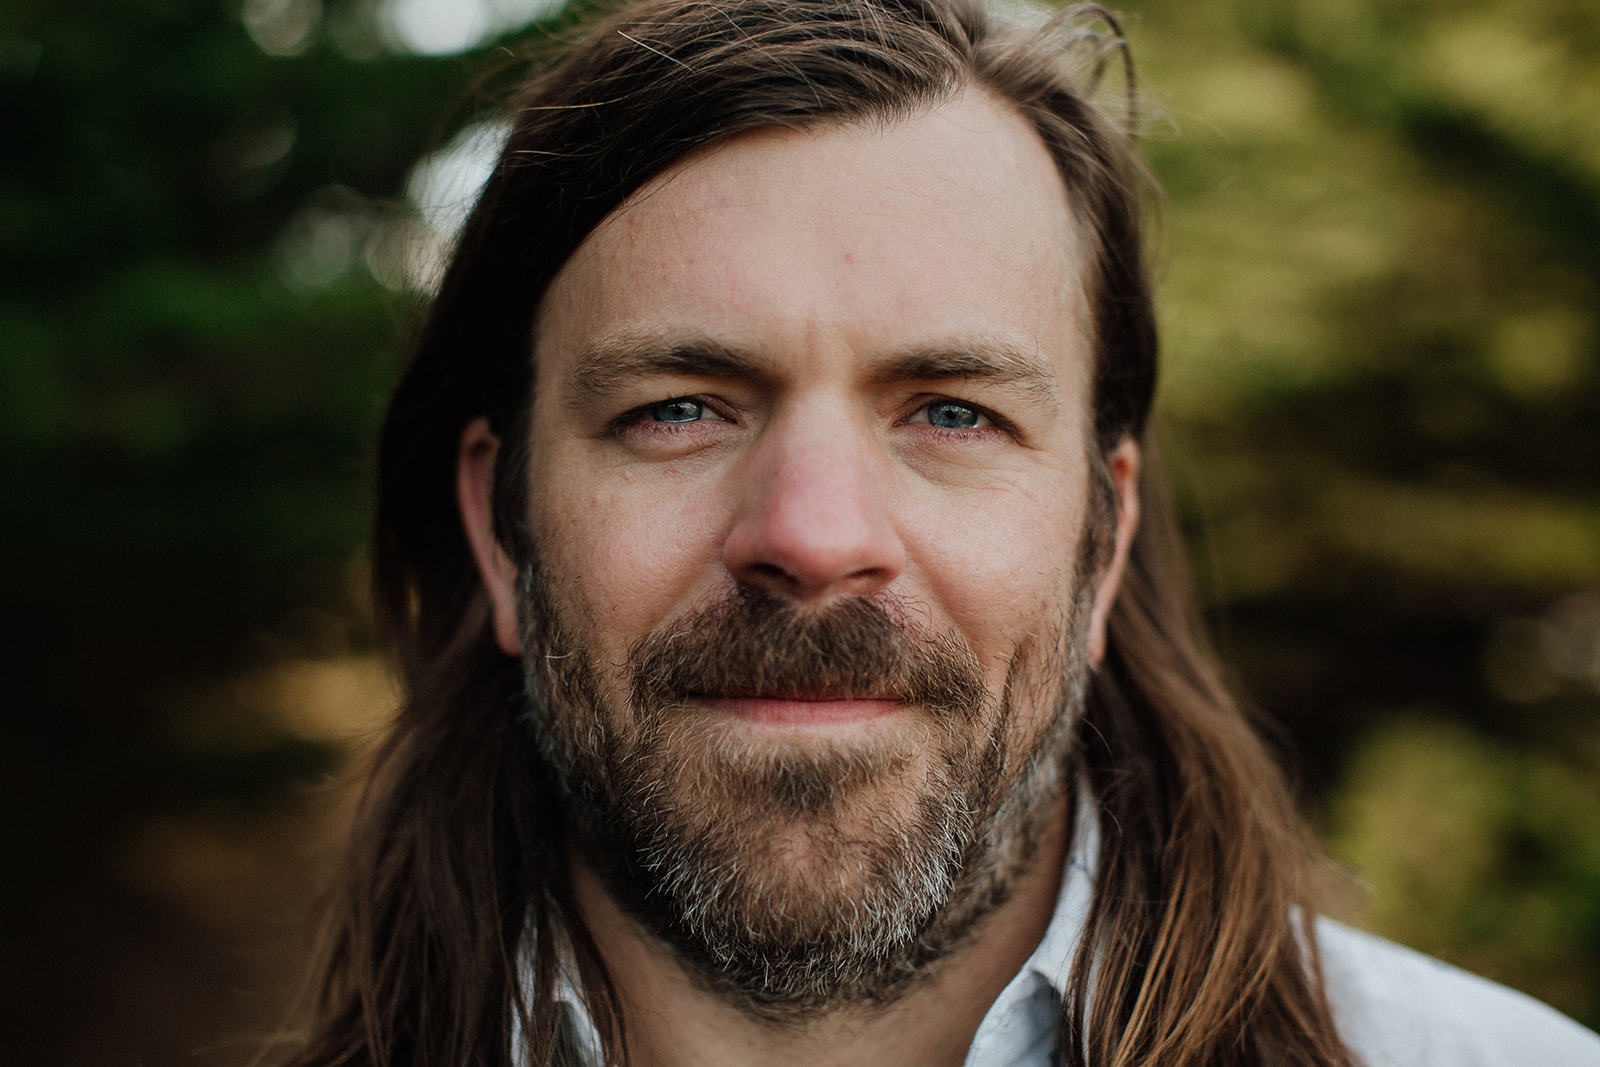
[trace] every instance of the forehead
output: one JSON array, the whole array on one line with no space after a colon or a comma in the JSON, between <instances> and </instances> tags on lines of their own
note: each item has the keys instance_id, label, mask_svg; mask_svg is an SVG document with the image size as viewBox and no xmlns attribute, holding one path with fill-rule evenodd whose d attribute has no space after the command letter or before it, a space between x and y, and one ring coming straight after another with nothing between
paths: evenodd
<instances>
[{"instance_id":1,"label":"forehead","mask_svg":"<svg viewBox=\"0 0 1600 1067\"><path fill-rule=\"evenodd\" d=\"M1073 389L1087 388L1089 352L1078 237L1066 189L1040 138L1018 113L981 92L971 91L902 121L748 133L682 160L641 188L584 241L556 277L542 302L535 329L540 381L562 374L586 347L612 340L704 338L784 367L799 353L848 351L862 368L902 350L958 347L965 340L1013 352L1030 352Z\"/></svg>"}]
</instances>

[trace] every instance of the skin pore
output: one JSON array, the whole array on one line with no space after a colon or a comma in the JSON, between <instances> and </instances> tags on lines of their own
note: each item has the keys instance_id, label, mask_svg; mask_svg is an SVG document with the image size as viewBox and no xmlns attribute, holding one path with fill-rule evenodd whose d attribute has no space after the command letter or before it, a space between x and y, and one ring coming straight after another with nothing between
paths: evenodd
<instances>
[{"instance_id":1,"label":"skin pore","mask_svg":"<svg viewBox=\"0 0 1600 1067\"><path fill-rule=\"evenodd\" d=\"M530 521L545 598L593 667L594 701L623 738L634 728L630 665L648 638L741 589L762 591L806 617L855 598L892 603L918 626L960 642L987 697L973 713L972 741L993 745L1001 795L1017 783L1063 707L1061 664L1097 660L1133 524L1138 448L1126 441L1106 461L1118 505L1109 561L1099 574L1079 574L1079 545L1093 509L1091 369L1076 233L1065 188L1041 141L1018 114L971 90L900 122L748 134L684 160L648 183L582 243L540 302L530 443ZM789 1027L754 1017L717 993L622 903L580 849L572 856L574 890L624 997L634 1061L646 1064L959 1064L987 1008L1035 948L1053 911L1068 836L1066 792L1057 781L1043 798L1039 839L995 906L926 976L885 1005L842 1007ZM674 766L694 768L856 753L894 753L873 777L818 816L748 812L755 899L851 901L870 873L836 863L838 834L864 839L903 828L944 769L924 709L902 692L821 681L812 686L724 686L690 694L679 712L687 726L663 742ZM463 436L460 488L463 518L493 603L496 634L509 655L523 652L517 569L493 541L489 513L496 440L480 419ZM693 775L663 781L664 803L694 805Z\"/></svg>"}]
</instances>

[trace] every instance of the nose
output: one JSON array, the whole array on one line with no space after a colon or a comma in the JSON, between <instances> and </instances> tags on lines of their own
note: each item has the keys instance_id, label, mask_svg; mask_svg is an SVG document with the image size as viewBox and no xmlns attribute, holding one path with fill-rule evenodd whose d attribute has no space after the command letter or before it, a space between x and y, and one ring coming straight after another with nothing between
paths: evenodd
<instances>
[{"instance_id":1,"label":"nose","mask_svg":"<svg viewBox=\"0 0 1600 1067\"><path fill-rule=\"evenodd\" d=\"M724 563L735 580L801 601L814 602L845 594L865 595L890 585L902 572L906 562L905 547L889 513L888 459L868 432L833 419L781 418L768 427L754 447L745 474L744 506L734 520L723 548Z\"/></svg>"}]
</instances>

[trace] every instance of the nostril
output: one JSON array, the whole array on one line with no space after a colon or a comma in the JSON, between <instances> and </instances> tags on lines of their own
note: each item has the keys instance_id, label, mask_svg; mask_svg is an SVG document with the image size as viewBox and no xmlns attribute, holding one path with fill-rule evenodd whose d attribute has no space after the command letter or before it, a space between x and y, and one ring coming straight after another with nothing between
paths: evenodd
<instances>
[{"instance_id":1,"label":"nostril","mask_svg":"<svg viewBox=\"0 0 1600 1067\"><path fill-rule=\"evenodd\" d=\"M763 578L792 582L794 578L782 568L772 563L760 562L752 565L748 570Z\"/></svg>"}]
</instances>

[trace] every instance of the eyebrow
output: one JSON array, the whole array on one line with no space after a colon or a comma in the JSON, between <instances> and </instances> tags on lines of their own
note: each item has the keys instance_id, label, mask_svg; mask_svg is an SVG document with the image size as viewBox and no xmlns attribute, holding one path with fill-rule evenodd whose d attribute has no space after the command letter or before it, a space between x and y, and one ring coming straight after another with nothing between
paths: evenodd
<instances>
[{"instance_id":1,"label":"eyebrow","mask_svg":"<svg viewBox=\"0 0 1600 1067\"><path fill-rule=\"evenodd\" d=\"M1020 387L1020 391L1036 402L1054 402L1057 396L1057 377L1047 366L1042 355L1007 343L990 341L972 341L958 345L914 349L885 361L870 377L875 384L925 380L930 381L974 380L1005 387Z\"/></svg>"},{"instance_id":2,"label":"eyebrow","mask_svg":"<svg viewBox=\"0 0 1600 1067\"><path fill-rule=\"evenodd\" d=\"M579 353L565 392L567 405L574 406L615 393L641 378L663 375L718 378L740 378L765 382L774 377L756 360L735 348L704 338L669 340L660 338L608 337L588 344Z\"/></svg>"},{"instance_id":3,"label":"eyebrow","mask_svg":"<svg viewBox=\"0 0 1600 1067\"><path fill-rule=\"evenodd\" d=\"M591 342L580 351L565 391L565 403L575 407L611 395L641 378L662 375L715 378L736 378L768 385L778 377L768 361L710 338L610 337ZM1045 406L1058 405L1057 379L1040 353L1003 342L976 340L914 348L875 363L868 382L879 385L911 381L977 381L1018 390L1028 401Z\"/></svg>"}]
</instances>

